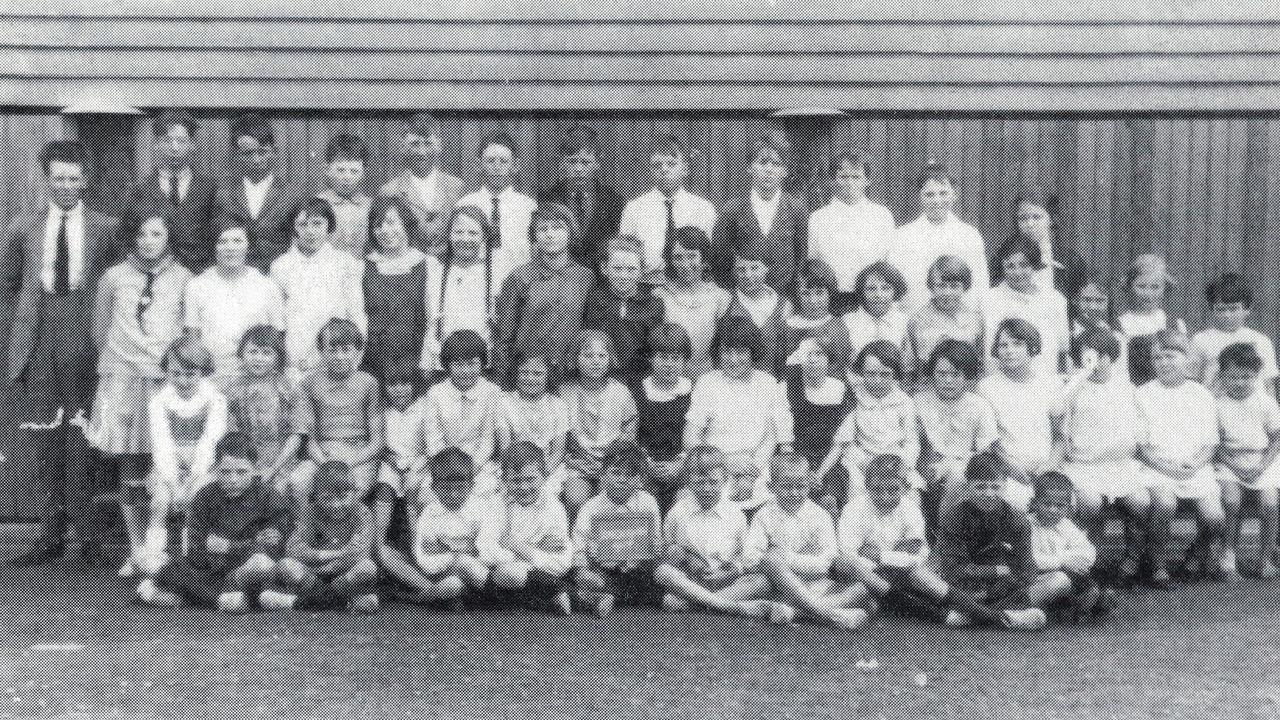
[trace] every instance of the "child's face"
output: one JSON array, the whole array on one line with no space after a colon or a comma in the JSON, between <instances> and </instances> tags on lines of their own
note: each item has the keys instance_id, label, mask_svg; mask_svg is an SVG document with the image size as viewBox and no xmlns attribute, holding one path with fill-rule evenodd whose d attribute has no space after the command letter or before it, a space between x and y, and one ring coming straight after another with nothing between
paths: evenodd
<instances>
[{"instance_id":1,"label":"child's face","mask_svg":"<svg viewBox=\"0 0 1280 720\"><path fill-rule=\"evenodd\" d=\"M395 208L389 208L383 215L382 219L374 229L374 238L378 245L384 252L393 253L405 249L408 245L408 239L403 219Z\"/></svg>"},{"instance_id":2,"label":"child's face","mask_svg":"<svg viewBox=\"0 0 1280 720\"><path fill-rule=\"evenodd\" d=\"M727 479L731 484L734 500L746 500L752 498L755 494L756 486L759 480L760 472L752 457L744 453L735 453L726 457L724 471Z\"/></svg>"},{"instance_id":3,"label":"child's face","mask_svg":"<svg viewBox=\"0 0 1280 720\"><path fill-rule=\"evenodd\" d=\"M345 516L354 509L358 500L356 489L346 489L339 493L327 492L316 496L315 501L318 508L329 517L338 517Z\"/></svg>"},{"instance_id":4,"label":"child's face","mask_svg":"<svg viewBox=\"0 0 1280 720\"><path fill-rule=\"evenodd\" d=\"M413 383L403 382L394 382L386 387L386 395L391 405L396 408L402 411L411 405L414 399L415 392Z\"/></svg>"},{"instance_id":5,"label":"child's face","mask_svg":"<svg viewBox=\"0 0 1280 720\"><path fill-rule=\"evenodd\" d=\"M145 262L154 262L161 259L167 253L169 236L167 228L163 220L159 218L150 218L139 229L138 235L135 239L137 256Z\"/></svg>"},{"instance_id":6,"label":"child's face","mask_svg":"<svg viewBox=\"0 0 1280 720\"><path fill-rule=\"evenodd\" d=\"M764 263L757 260L736 257L734 261L734 270L737 289L747 296L754 296L765 290L765 280L768 269Z\"/></svg>"},{"instance_id":7,"label":"child's face","mask_svg":"<svg viewBox=\"0 0 1280 720\"><path fill-rule=\"evenodd\" d=\"M155 138L156 147L161 161L167 166L174 169L180 168L188 164L194 145L193 139L185 125L174 123L163 134Z\"/></svg>"},{"instance_id":8,"label":"child's face","mask_svg":"<svg viewBox=\"0 0 1280 720\"><path fill-rule=\"evenodd\" d=\"M361 354L360 349L353 345L339 344L324 342L320 351L322 360L330 375L337 378L346 378L354 373Z\"/></svg>"},{"instance_id":9,"label":"child's face","mask_svg":"<svg viewBox=\"0 0 1280 720\"><path fill-rule=\"evenodd\" d=\"M628 501L633 494L641 487L640 476L630 474L627 469L619 465L614 464L603 468L602 478L603 488L610 500L617 504L622 504Z\"/></svg>"},{"instance_id":10,"label":"child's face","mask_svg":"<svg viewBox=\"0 0 1280 720\"><path fill-rule=\"evenodd\" d=\"M1229 365L1221 370L1217 376L1225 394L1229 397L1236 400L1242 400L1250 396L1256 387L1258 374L1250 369L1234 365Z\"/></svg>"},{"instance_id":11,"label":"child's face","mask_svg":"<svg viewBox=\"0 0 1280 720\"><path fill-rule=\"evenodd\" d=\"M406 154L411 160L424 163L429 166L434 165L439 155L442 145L441 139L435 134L424 136L414 133L407 133L404 137L404 146Z\"/></svg>"},{"instance_id":12,"label":"child's face","mask_svg":"<svg viewBox=\"0 0 1280 720\"><path fill-rule=\"evenodd\" d=\"M432 482L432 488L441 505L450 511L457 512L471 495L474 483L471 479L449 478L443 481Z\"/></svg>"},{"instance_id":13,"label":"child's face","mask_svg":"<svg viewBox=\"0 0 1280 720\"><path fill-rule=\"evenodd\" d=\"M1131 291L1140 308L1145 309L1153 309L1159 307L1164 298L1166 287L1166 281L1162 274L1149 273L1135 278L1131 287Z\"/></svg>"},{"instance_id":14,"label":"child's face","mask_svg":"<svg viewBox=\"0 0 1280 720\"><path fill-rule=\"evenodd\" d=\"M780 507L789 514L797 512L809 494L810 486L808 473L806 469L796 464L785 464L771 477L769 485Z\"/></svg>"},{"instance_id":15,"label":"child's face","mask_svg":"<svg viewBox=\"0 0 1280 720\"><path fill-rule=\"evenodd\" d=\"M242 170L246 176L255 181L259 181L272 171L275 155L275 149L273 145L261 143L258 139L250 136L243 136L236 139L237 151Z\"/></svg>"},{"instance_id":16,"label":"child's face","mask_svg":"<svg viewBox=\"0 0 1280 720\"><path fill-rule=\"evenodd\" d=\"M686 360L681 354L661 352L653 355L651 359L651 367L654 378L668 383L680 377L685 372Z\"/></svg>"},{"instance_id":17,"label":"child's face","mask_svg":"<svg viewBox=\"0 0 1280 720\"><path fill-rule=\"evenodd\" d=\"M1032 356L1028 344L1020 341L1008 332L1000 332L996 339L996 356L1003 370L1007 373L1023 370L1029 365Z\"/></svg>"},{"instance_id":18,"label":"child's face","mask_svg":"<svg viewBox=\"0 0 1280 720\"><path fill-rule=\"evenodd\" d=\"M801 288L799 295L801 314L810 318L820 318L830 314L830 295L827 289L819 285Z\"/></svg>"},{"instance_id":19,"label":"child's face","mask_svg":"<svg viewBox=\"0 0 1280 720\"><path fill-rule=\"evenodd\" d=\"M547 391L549 370L545 360L539 357L534 357L525 360L519 367L517 377L517 388L520 394L527 398L538 398Z\"/></svg>"},{"instance_id":20,"label":"child's face","mask_svg":"<svg viewBox=\"0 0 1280 720\"><path fill-rule=\"evenodd\" d=\"M242 365L246 373L253 377L263 377L277 371L279 367L279 357L273 347L250 342L245 345L242 355Z\"/></svg>"},{"instance_id":21,"label":"child's face","mask_svg":"<svg viewBox=\"0 0 1280 720\"><path fill-rule=\"evenodd\" d=\"M1156 344L1152 349L1152 358L1153 368L1159 380L1166 385L1175 386L1183 382L1186 377L1186 366L1187 356L1181 350Z\"/></svg>"},{"instance_id":22,"label":"child's face","mask_svg":"<svg viewBox=\"0 0 1280 720\"><path fill-rule=\"evenodd\" d=\"M700 250L686 247L678 242L672 245L671 260L675 276L685 283L691 284L702 281L704 274L704 266L702 254Z\"/></svg>"},{"instance_id":23,"label":"child's face","mask_svg":"<svg viewBox=\"0 0 1280 720\"><path fill-rule=\"evenodd\" d=\"M961 299L966 291L963 283L958 281L948 280L949 281L931 282L932 300L936 308L947 313L954 313L959 308Z\"/></svg>"},{"instance_id":24,"label":"child's face","mask_svg":"<svg viewBox=\"0 0 1280 720\"><path fill-rule=\"evenodd\" d=\"M483 227L474 219L465 215L457 215L453 221L449 239L454 260L468 265L480 259L484 241Z\"/></svg>"},{"instance_id":25,"label":"child's face","mask_svg":"<svg viewBox=\"0 0 1280 720\"><path fill-rule=\"evenodd\" d=\"M882 363L880 359L868 354L864 360L861 372L865 387L870 394L878 398L884 397L890 393L895 386L896 376L891 368Z\"/></svg>"},{"instance_id":26,"label":"child's face","mask_svg":"<svg viewBox=\"0 0 1280 720\"><path fill-rule=\"evenodd\" d=\"M859 201L865 197L866 189L869 183L864 166L851 164L847 161L843 161L833 177L836 195L843 201L850 204Z\"/></svg>"},{"instance_id":27,"label":"child's face","mask_svg":"<svg viewBox=\"0 0 1280 720\"><path fill-rule=\"evenodd\" d=\"M1052 527L1071 514L1072 499L1070 493L1051 491L1036 495L1032 504L1032 509L1038 520L1044 527Z\"/></svg>"},{"instance_id":28,"label":"child's face","mask_svg":"<svg viewBox=\"0 0 1280 720\"><path fill-rule=\"evenodd\" d=\"M769 148L763 148L754 158L750 171L754 188L762 195L766 197L772 197L780 188L781 184L787 173L787 168L781 161L776 151Z\"/></svg>"},{"instance_id":29,"label":"child's face","mask_svg":"<svg viewBox=\"0 0 1280 720\"><path fill-rule=\"evenodd\" d=\"M751 353L748 348L721 347L719 355L721 369L726 376L735 379L744 379L750 375L752 367Z\"/></svg>"},{"instance_id":30,"label":"child's face","mask_svg":"<svg viewBox=\"0 0 1280 720\"><path fill-rule=\"evenodd\" d=\"M655 186L667 194L672 194L682 187L687 175L687 166L683 157L676 155L660 153L655 153L651 158L650 166Z\"/></svg>"},{"instance_id":31,"label":"child's face","mask_svg":"<svg viewBox=\"0 0 1280 720\"><path fill-rule=\"evenodd\" d=\"M537 464L528 464L516 472L507 476L504 480L506 491L511 498L518 503L528 506L534 504L539 498L546 480L544 470Z\"/></svg>"},{"instance_id":32,"label":"child's face","mask_svg":"<svg viewBox=\"0 0 1280 720\"><path fill-rule=\"evenodd\" d=\"M584 378L596 380L603 379L607 375L610 365L609 349L600 338L596 337L583 344L578 355L578 365L579 371Z\"/></svg>"},{"instance_id":33,"label":"child's face","mask_svg":"<svg viewBox=\"0 0 1280 720\"><path fill-rule=\"evenodd\" d=\"M253 484L255 467L248 459L228 455L219 460L215 469L216 480L227 497L239 497Z\"/></svg>"},{"instance_id":34,"label":"child's face","mask_svg":"<svg viewBox=\"0 0 1280 720\"><path fill-rule=\"evenodd\" d=\"M642 270L642 264L640 256L636 253L624 250L614 250L609 253L609 257L605 267L605 274L614 293L618 296L624 298L634 297L638 290L638 285Z\"/></svg>"},{"instance_id":35,"label":"child's face","mask_svg":"<svg viewBox=\"0 0 1280 720\"><path fill-rule=\"evenodd\" d=\"M1035 286L1035 269L1031 266L1023 252L1015 252L1005 257L1002 263L1005 278L1010 288L1020 292L1027 293L1033 290Z\"/></svg>"},{"instance_id":36,"label":"child's face","mask_svg":"<svg viewBox=\"0 0 1280 720\"><path fill-rule=\"evenodd\" d=\"M482 363L480 358L457 358L448 363L448 371L451 382L459 389L465 391L475 386L479 379L482 371Z\"/></svg>"},{"instance_id":37,"label":"child's face","mask_svg":"<svg viewBox=\"0 0 1280 720\"><path fill-rule=\"evenodd\" d=\"M894 477L873 477L867 479L867 492L877 510L882 514L892 511L900 502L906 490L906 478Z\"/></svg>"},{"instance_id":38,"label":"child's face","mask_svg":"<svg viewBox=\"0 0 1280 720\"><path fill-rule=\"evenodd\" d=\"M1212 309L1215 327L1221 331L1230 333L1238 331L1244 326L1249 314L1249 308L1242 302L1215 302Z\"/></svg>"},{"instance_id":39,"label":"child's face","mask_svg":"<svg viewBox=\"0 0 1280 720\"><path fill-rule=\"evenodd\" d=\"M991 511L999 504L1006 484L1006 478L969 478L966 482L970 501L979 508L985 511Z\"/></svg>"},{"instance_id":40,"label":"child's face","mask_svg":"<svg viewBox=\"0 0 1280 720\"><path fill-rule=\"evenodd\" d=\"M357 159L346 159L336 158L326 166L326 179L329 185L339 196L350 197L358 191L365 174L364 163Z\"/></svg>"},{"instance_id":41,"label":"child's face","mask_svg":"<svg viewBox=\"0 0 1280 720\"><path fill-rule=\"evenodd\" d=\"M557 256L566 252L568 247L570 234L567 226L559 220L539 220L535 227L535 242L538 249L545 255Z\"/></svg>"},{"instance_id":42,"label":"child's face","mask_svg":"<svg viewBox=\"0 0 1280 720\"><path fill-rule=\"evenodd\" d=\"M967 387L967 380L964 374L947 357L939 357L935 365L932 377L934 390L940 399L949 402L953 402L959 399Z\"/></svg>"},{"instance_id":43,"label":"child's face","mask_svg":"<svg viewBox=\"0 0 1280 720\"><path fill-rule=\"evenodd\" d=\"M1051 217L1045 208L1028 202L1022 202L1017 211L1017 220L1019 231L1023 237L1040 242L1046 239L1050 239L1052 235L1052 224Z\"/></svg>"},{"instance_id":44,"label":"child's face","mask_svg":"<svg viewBox=\"0 0 1280 720\"><path fill-rule=\"evenodd\" d=\"M882 317L891 309L894 302L895 295L893 286L881 276L873 273L867 276L864 283L862 296L864 309L873 317L878 318Z\"/></svg>"},{"instance_id":45,"label":"child's face","mask_svg":"<svg viewBox=\"0 0 1280 720\"><path fill-rule=\"evenodd\" d=\"M944 221L950 213L954 205L955 195L954 190L950 182L943 180L932 179L925 182L920 192L922 209L927 217L931 222L940 223Z\"/></svg>"},{"instance_id":46,"label":"child's face","mask_svg":"<svg viewBox=\"0 0 1280 720\"><path fill-rule=\"evenodd\" d=\"M215 248L216 260L219 267L229 270L245 267L248 248L248 239L244 228L233 227L225 230L219 235Z\"/></svg>"},{"instance_id":47,"label":"child's face","mask_svg":"<svg viewBox=\"0 0 1280 720\"><path fill-rule=\"evenodd\" d=\"M803 359L802 368L807 377L814 378L824 378L827 374L830 368L829 358L825 350L818 343L814 342L810 350Z\"/></svg>"},{"instance_id":48,"label":"child's face","mask_svg":"<svg viewBox=\"0 0 1280 720\"><path fill-rule=\"evenodd\" d=\"M1080 317L1095 322L1105 322L1107 317L1109 298L1096 283L1088 283L1080 288L1075 298L1076 309Z\"/></svg>"},{"instance_id":49,"label":"child's face","mask_svg":"<svg viewBox=\"0 0 1280 720\"><path fill-rule=\"evenodd\" d=\"M702 472L695 472L690 474L686 486L701 508L705 510L713 508L720 502L726 477L724 467L717 466L709 468Z\"/></svg>"},{"instance_id":50,"label":"child's face","mask_svg":"<svg viewBox=\"0 0 1280 720\"><path fill-rule=\"evenodd\" d=\"M295 238L295 245L302 254L307 255L314 254L328 238L331 230L327 218L318 215L314 216L303 213L298 215L294 222Z\"/></svg>"},{"instance_id":51,"label":"child's face","mask_svg":"<svg viewBox=\"0 0 1280 720\"><path fill-rule=\"evenodd\" d=\"M168 364L166 372L168 382L172 385L179 396L188 399L194 395L198 384L202 377L200 370L188 367L176 360L171 360Z\"/></svg>"},{"instance_id":52,"label":"child's face","mask_svg":"<svg viewBox=\"0 0 1280 720\"><path fill-rule=\"evenodd\" d=\"M598 166L598 162L594 153L588 149L583 149L576 153L561 157L561 170L565 179L572 185L579 187L589 186L594 179Z\"/></svg>"},{"instance_id":53,"label":"child's face","mask_svg":"<svg viewBox=\"0 0 1280 720\"><path fill-rule=\"evenodd\" d=\"M516 165L514 154L511 148L501 145L493 144L485 148L480 157L483 173L490 188L504 188L511 184Z\"/></svg>"}]
</instances>

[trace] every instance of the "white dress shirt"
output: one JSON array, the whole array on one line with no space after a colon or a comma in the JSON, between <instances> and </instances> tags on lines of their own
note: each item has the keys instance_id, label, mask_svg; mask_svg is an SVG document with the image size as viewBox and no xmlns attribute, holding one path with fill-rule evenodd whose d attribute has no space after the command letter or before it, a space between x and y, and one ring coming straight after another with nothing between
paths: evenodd
<instances>
[{"instance_id":1,"label":"white dress shirt","mask_svg":"<svg viewBox=\"0 0 1280 720\"><path fill-rule=\"evenodd\" d=\"M977 229L961 221L953 214L949 214L943 223L937 225L924 216L897 229L889 259L902 272L908 289L902 303L909 312L913 312L929 300L930 296L927 285L928 271L935 261L943 255L952 255L964 260L969 267L972 277L971 294L980 295L990 287L989 263L983 239Z\"/></svg>"},{"instance_id":2,"label":"white dress shirt","mask_svg":"<svg viewBox=\"0 0 1280 720\"><path fill-rule=\"evenodd\" d=\"M493 282L499 288L510 272L531 260L531 217L536 208L536 201L508 186L498 194L500 218L498 230L501 246L494 249L493 262ZM486 186L461 198L456 206L472 206L478 209L492 222L493 194Z\"/></svg>"},{"instance_id":3,"label":"white dress shirt","mask_svg":"<svg viewBox=\"0 0 1280 720\"><path fill-rule=\"evenodd\" d=\"M85 222L83 201L69 210L64 210L51 202L45 225L43 240L42 283L47 292L53 292L55 283L54 268L57 245L58 230L64 214L66 215L66 235L68 243L68 264L69 288L74 290L80 286L83 279L85 254L84 237Z\"/></svg>"},{"instance_id":4,"label":"white dress shirt","mask_svg":"<svg viewBox=\"0 0 1280 720\"><path fill-rule=\"evenodd\" d=\"M750 193L751 206L758 223L762 236L767 237L772 227L778 211L782 194L781 190L777 191L771 199L763 199L754 188Z\"/></svg>"},{"instance_id":5,"label":"white dress shirt","mask_svg":"<svg viewBox=\"0 0 1280 720\"><path fill-rule=\"evenodd\" d=\"M667 223L666 196L657 188L628 202L621 217L619 234L633 236L639 239L642 247L646 273L660 270L665 267L663 252L666 243ZM672 211L674 227L694 226L702 230L708 238L712 238L717 218L716 210L710 202L681 188L672 197Z\"/></svg>"},{"instance_id":6,"label":"white dress shirt","mask_svg":"<svg viewBox=\"0 0 1280 720\"><path fill-rule=\"evenodd\" d=\"M269 190L274 180L274 174L268 174L264 179L257 183L252 182L248 177L242 178L246 201L251 218L256 219L261 213Z\"/></svg>"},{"instance_id":7,"label":"white dress shirt","mask_svg":"<svg viewBox=\"0 0 1280 720\"><path fill-rule=\"evenodd\" d=\"M895 220L888 209L865 198L856 204L850 205L835 197L830 203L814 212L809 219L809 257L824 260L835 272L840 292L853 292L858 273L867 266L879 260L886 259L895 234Z\"/></svg>"},{"instance_id":8,"label":"white dress shirt","mask_svg":"<svg viewBox=\"0 0 1280 720\"><path fill-rule=\"evenodd\" d=\"M284 298L287 353L292 365L305 373L319 365L317 337L324 325L334 317L352 320L365 333L367 326L363 287L363 263L347 253L338 250L325 241L312 256L305 256L295 246L271 263L271 276L280 286Z\"/></svg>"}]
</instances>

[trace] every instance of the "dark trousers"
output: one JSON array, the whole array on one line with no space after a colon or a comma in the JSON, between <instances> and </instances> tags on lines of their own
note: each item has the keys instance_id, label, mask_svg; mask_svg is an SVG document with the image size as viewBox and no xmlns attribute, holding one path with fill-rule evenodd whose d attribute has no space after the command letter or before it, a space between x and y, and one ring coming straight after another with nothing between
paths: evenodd
<instances>
[{"instance_id":1,"label":"dark trousers","mask_svg":"<svg viewBox=\"0 0 1280 720\"><path fill-rule=\"evenodd\" d=\"M175 558L164 566L155 576L154 581L157 587L175 593L189 603L196 606L211 607L216 605L221 594L231 590L250 591L257 588L231 588L231 573L239 566L231 565L224 569L216 569L194 565L185 558Z\"/></svg>"},{"instance_id":2,"label":"dark trousers","mask_svg":"<svg viewBox=\"0 0 1280 720\"><path fill-rule=\"evenodd\" d=\"M41 307L34 346L26 368L19 379L21 408L18 414L28 429L21 434L29 443L35 468L35 488L39 498L42 529L40 542L54 547L61 544L68 525L73 526L80 540L93 540L88 513L92 481L88 462L89 450L84 431L94 384L92 358L86 356L88 318L76 317L68 297L44 294Z\"/></svg>"},{"instance_id":3,"label":"dark trousers","mask_svg":"<svg viewBox=\"0 0 1280 720\"><path fill-rule=\"evenodd\" d=\"M558 577L537 569L529 570L527 584L524 588L512 589L499 587L490 579L486 592L493 601L503 606L524 606L542 610L547 609L557 594L570 588L566 577Z\"/></svg>"}]
</instances>

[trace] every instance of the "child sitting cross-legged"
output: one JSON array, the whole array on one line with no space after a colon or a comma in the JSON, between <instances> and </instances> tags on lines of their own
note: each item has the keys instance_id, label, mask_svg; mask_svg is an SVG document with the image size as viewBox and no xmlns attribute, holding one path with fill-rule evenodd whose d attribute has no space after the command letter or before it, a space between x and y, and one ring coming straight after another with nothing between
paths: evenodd
<instances>
[{"instance_id":1,"label":"child sitting cross-legged","mask_svg":"<svg viewBox=\"0 0 1280 720\"><path fill-rule=\"evenodd\" d=\"M1034 584L1025 592L1036 602L1045 606L1054 604L1065 605L1075 622L1082 622L1106 614L1114 603L1114 593L1109 589L1103 590L1090 575L1097 556L1096 549L1085 534L1070 518L1075 493L1070 479L1061 473L1050 471L1036 479L1030 513L1032 550L1037 572Z\"/></svg>"},{"instance_id":2,"label":"child sitting cross-legged","mask_svg":"<svg viewBox=\"0 0 1280 720\"><path fill-rule=\"evenodd\" d=\"M953 611L945 619L948 625L966 625L972 623L999 624L1009 628L1033 630L1042 628L1046 622L1045 614L1030 598L1028 592L1037 574L1031 543L1031 526L1026 513L1014 507L1003 497L1011 470L1001 456L989 451L976 454L969 462L966 469L967 498L950 508L941 519L939 529L939 555L942 578L951 585L970 593L979 601L1000 611L994 616Z\"/></svg>"},{"instance_id":3,"label":"child sitting cross-legged","mask_svg":"<svg viewBox=\"0 0 1280 720\"><path fill-rule=\"evenodd\" d=\"M414 601L447 601L457 607L466 595L485 589L490 570L479 558L476 544L482 518L483 501L474 495L476 469L470 457L460 449L451 447L439 452L429 460L432 495L418 517L413 539L414 570L418 575L412 584L417 592Z\"/></svg>"},{"instance_id":4,"label":"child sitting cross-legged","mask_svg":"<svg viewBox=\"0 0 1280 720\"><path fill-rule=\"evenodd\" d=\"M280 588L264 590L259 597L259 604L267 610L348 608L357 612L375 612L379 604L375 589L378 571L371 555L374 531L372 511L360 501L361 488L345 463L336 460L323 462L315 471L307 504L303 509L286 547L286 557L278 565L277 582Z\"/></svg>"},{"instance_id":5,"label":"child sitting cross-legged","mask_svg":"<svg viewBox=\"0 0 1280 720\"><path fill-rule=\"evenodd\" d=\"M190 503L187 531L190 546L185 556L165 560L160 567L143 567L152 576L142 581L137 590L138 597L147 604L172 607L185 602L200 606L217 607L227 612L242 612L248 608L248 598L274 577L283 534L289 522L288 504L256 471L257 453L253 440L245 433L231 432L219 441L215 450L214 481L199 490Z\"/></svg>"},{"instance_id":6,"label":"child sitting cross-legged","mask_svg":"<svg viewBox=\"0 0 1280 720\"><path fill-rule=\"evenodd\" d=\"M764 600L748 601L744 608L750 614L762 617L766 615L776 624L789 624L795 620L799 609L808 617L848 630L860 628L867 620L867 611L852 606L864 598L865 592L858 585L842 586L833 583L829 572L837 551L834 524L830 515L810 498L811 472L805 457L787 450L772 457L769 486L774 498L761 507L754 516L744 543L743 562L746 567L755 568L767 578L773 593L781 602Z\"/></svg>"},{"instance_id":7,"label":"child sitting cross-legged","mask_svg":"<svg viewBox=\"0 0 1280 720\"><path fill-rule=\"evenodd\" d=\"M578 600L600 617L608 616L617 601L633 605L654 604L657 600L653 576L661 543L661 515L656 499L644 489L649 464L643 451L634 440L617 440L607 448L602 460L601 491L582 506L573 528L572 543L575 550L574 566Z\"/></svg>"},{"instance_id":8,"label":"child sitting cross-legged","mask_svg":"<svg viewBox=\"0 0 1280 720\"><path fill-rule=\"evenodd\" d=\"M759 604L751 605L743 601L765 598L770 589L767 579L758 573L747 574L742 561L742 552L747 526L746 517L736 502L726 497L727 477L724 454L712 446L698 446L689 450L681 465L680 476L687 493L677 500L667 515L664 524L665 549L663 562L654 573L654 580L668 592L663 599L663 608L670 612L681 612L696 607L734 614L758 614Z\"/></svg>"},{"instance_id":9,"label":"child sitting cross-legged","mask_svg":"<svg viewBox=\"0 0 1280 720\"><path fill-rule=\"evenodd\" d=\"M841 516L838 531L840 554L833 566L832 576L861 584L874 599L884 599L901 610L943 621L949 609L964 615L981 618L986 624L998 624L1002 619L999 612L978 601L969 593L948 584L924 563L928 553L923 515L915 494L909 492L908 467L898 455L878 455L867 464L866 492L852 497ZM877 601L872 599L867 605L874 607Z\"/></svg>"}]
</instances>

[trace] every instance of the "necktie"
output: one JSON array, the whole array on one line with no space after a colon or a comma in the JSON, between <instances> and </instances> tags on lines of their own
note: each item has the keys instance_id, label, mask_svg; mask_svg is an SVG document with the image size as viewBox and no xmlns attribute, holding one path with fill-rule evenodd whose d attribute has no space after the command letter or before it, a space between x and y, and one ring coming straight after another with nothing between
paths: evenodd
<instances>
[{"instance_id":1,"label":"necktie","mask_svg":"<svg viewBox=\"0 0 1280 720\"><path fill-rule=\"evenodd\" d=\"M672 248L673 232L675 228L674 215L674 198L670 196L665 197L666 223L665 239L663 257L664 261L669 261L670 255Z\"/></svg>"},{"instance_id":2,"label":"necktie","mask_svg":"<svg viewBox=\"0 0 1280 720\"><path fill-rule=\"evenodd\" d=\"M69 212L61 211L57 234L53 270L53 294L58 295L66 295L70 292L69 245L67 226Z\"/></svg>"},{"instance_id":3,"label":"necktie","mask_svg":"<svg viewBox=\"0 0 1280 720\"><path fill-rule=\"evenodd\" d=\"M501 219L500 200L498 195L493 195L491 200L492 208L492 219L494 243L493 244L494 247L501 247L502 238L501 227Z\"/></svg>"},{"instance_id":4,"label":"necktie","mask_svg":"<svg viewBox=\"0 0 1280 720\"><path fill-rule=\"evenodd\" d=\"M171 201L174 205L181 204L181 192L179 176L175 173L170 175L169 188L169 193Z\"/></svg>"},{"instance_id":5,"label":"necktie","mask_svg":"<svg viewBox=\"0 0 1280 720\"><path fill-rule=\"evenodd\" d=\"M146 276L145 285L139 297L136 312L137 320L139 328L145 331L144 322L144 317L153 300L153 289L154 283L159 271L147 271Z\"/></svg>"}]
</instances>

